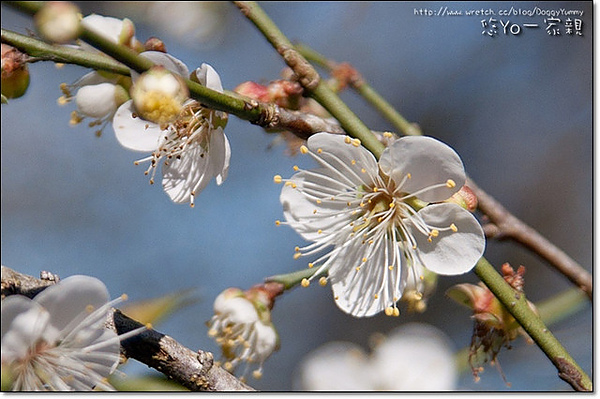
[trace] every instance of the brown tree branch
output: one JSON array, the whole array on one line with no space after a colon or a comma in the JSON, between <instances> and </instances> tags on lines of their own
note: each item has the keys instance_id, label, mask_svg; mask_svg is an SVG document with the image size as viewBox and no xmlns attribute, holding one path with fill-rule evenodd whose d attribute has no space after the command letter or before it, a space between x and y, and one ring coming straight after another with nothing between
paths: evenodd
<instances>
[{"instance_id":1,"label":"brown tree branch","mask_svg":"<svg viewBox=\"0 0 600 399\"><path fill-rule=\"evenodd\" d=\"M497 237L509 238L529 249L548 262L557 270L565 276L587 294L591 301L592 298L592 277L587 271L564 252L544 237L538 232L513 215L508 211L496 200L480 188L469 178L466 184L471 188L478 198L478 206L482 213L486 215L493 224L486 232Z\"/></svg>"},{"instance_id":2,"label":"brown tree branch","mask_svg":"<svg viewBox=\"0 0 600 399\"><path fill-rule=\"evenodd\" d=\"M121 341L121 351L124 356L137 360L159 371L183 386L193 391L253 391L253 389L222 368L214 364L212 353L199 350L195 352L180 344L172 338L153 329L149 328L134 336ZM44 289L57 282L57 278L40 279L17 272L7 267L1 266L1 293L2 299L9 295L20 294L32 298ZM144 325L126 316L119 309L114 309L112 315L107 322L107 327L113 329L120 335L143 326Z\"/></svg>"}]
</instances>

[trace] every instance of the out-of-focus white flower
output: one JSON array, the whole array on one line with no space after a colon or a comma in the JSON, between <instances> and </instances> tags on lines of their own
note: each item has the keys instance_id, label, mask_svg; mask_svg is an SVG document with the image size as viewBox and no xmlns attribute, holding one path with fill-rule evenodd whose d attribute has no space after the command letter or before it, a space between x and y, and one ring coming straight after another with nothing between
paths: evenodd
<instances>
[{"instance_id":1,"label":"out-of-focus white flower","mask_svg":"<svg viewBox=\"0 0 600 399\"><path fill-rule=\"evenodd\" d=\"M454 275L468 272L482 255L485 245L483 230L473 215L456 204L435 202L444 201L460 189L466 178L462 161L453 149L430 137L404 137L397 140L384 150L379 161L355 139L346 136L318 133L309 138L301 153L308 154L319 163L319 168L299 171L284 183L281 196L285 219L302 237L312 243L296 251L295 258L314 255L328 249L326 253L310 263L309 267L317 266L314 276L327 272L332 285L336 304L344 311L356 317L371 316L385 310L386 315L400 315L395 303L401 298L410 275L407 269L418 264L437 274ZM284 182L278 174L274 182ZM414 279L421 279L421 275L413 273Z\"/></svg>"},{"instance_id":2,"label":"out-of-focus white flower","mask_svg":"<svg viewBox=\"0 0 600 399\"><path fill-rule=\"evenodd\" d=\"M369 356L357 345L346 342L333 342L327 343L308 354L303 360L299 368L298 379L294 382L299 390L320 391L440 391L451 390L456 387L458 375L453 353L448 338L438 329L429 325L418 323L409 323L394 330L377 345Z\"/></svg>"},{"instance_id":3,"label":"out-of-focus white flower","mask_svg":"<svg viewBox=\"0 0 600 399\"><path fill-rule=\"evenodd\" d=\"M43 4L40 10L35 14L34 19L38 32L47 40L59 44L64 44L76 39L81 31L81 11L74 3L63 1L50 1Z\"/></svg>"},{"instance_id":4,"label":"out-of-focus white flower","mask_svg":"<svg viewBox=\"0 0 600 399\"><path fill-rule=\"evenodd\" d=\"M223 131L227 121L227 114L203 107L198 101L190 99L184 102L180 112L171 112L170 118L167 111L173 110L172 102L163 100L148 105L146 112L150 114L167 115L165 120L172 119L167 123L159 123L142 118L133 100L129 100L119 107L113 119L113 127L119 143L129 149L137 151L153 151L150 156L135 162L151 161L146 173L152 172L150 182L153 183L156 170L162 160L162 183L165 191L174 202L181 203L189 202L193 208L195 195L202 191L214 177L219 186L227 177L231 152L228 140ZM141 54L157 64L182 77L187 77L189 73L186 65L170 55L158 52L149 51ZM204 64L192 74L199 83L211 89L223 92L220 77L210 65ZM135 87L139 78L132 73Z\"/></svg>"},{"instance_id":5,"label":"out-of-focus white flower","mask_svg":"<svg viewBox=\"0 0 600 399\"><path fill-rule=\"evenodd\" d=\"M241 378L245 378L249 364L257 364L258 368L253 371L253 377L259 379L262 375L263 362L279 347L279 338L274 326L270 320L270 307L273 303L266 295L257 295L251 290L244 292L237 288L229 288L217 296L213 306L215 314L208 323L209 328L208 335L214 338L221 348L224 361L223 366L227 371L232 371L242 363L247 363Z\"/></svg>"},{"instance_id":6,"label":"out-of-focus white flower","mask_svg":"<svg viewBox=\"0 0 600 399\"><path fill-rule=\"evenodd\" d=\"M64 391L71 390L82 391L95 389L112 390L106 379L118 367L120 356L120 339L136 334L139 330L119 336L112 330L104 328L104 324L113 305L126 298L122 297L110 302L108 292L104 284L98 279L87 276L71 276L44 290L32 299L19 295L8 296L2 301L1 318L1 356L2 368L7 368L12 379L12 389L18 391L36 391L43 390Z\"/></svg>"},{"instance_id":7,"label":"out-of-focus white flower","mask_svg":"<svg viewBox=\"0 0 600 399\"><path fill-rule=\"evenodd\" d=\"M410 391L441 391L455 389L458 377L453 350L449 340L442 331L430 325L415 323L409 323L398 328L391 332L383 342L376 347L372 355L371 364L371 374L375 390Z\"/></svg>"},{"instance_id":8,"label":"out-of-focus white flower","mask_svg":"<svg viewBox=\"0 0 600 399\"><path fill-rule=\"evenodd\" d=\"M333 341L323 345L309 353L302 361L299 380L294 382L299 385L298 390L323 391L369 391L374 389L368 368L369 359L367 354L357 345L349 342Z\"/></svg>"}]
</instances>

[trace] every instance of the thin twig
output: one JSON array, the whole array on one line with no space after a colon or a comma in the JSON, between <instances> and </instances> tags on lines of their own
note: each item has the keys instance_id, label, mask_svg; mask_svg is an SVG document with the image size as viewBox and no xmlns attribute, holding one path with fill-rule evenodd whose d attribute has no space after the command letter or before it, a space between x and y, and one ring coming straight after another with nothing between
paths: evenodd
<instances>
[{"instance_id":1,"label":"thin twig","mask_svg":"<svg viewBox=\"0 0 600 399\"><path fill-rule=\"evenodd\" d=\"M195 352L182 345L172 338L153 329L149 328L134 336L121 341L121 351L124 356L135 359L159 371L183 386L193 391L253 391L253 389L222 368L213 363L213 357L212 353L199 350ZM47 287L56 283L56 281L43 280L17 272L2 265L1 276L2 298L9 295L20 294L32 298ZM120 335L145 325L130 318L115 308L107 323L107 327L113 329Z\"/></svg>"}]
</instances>

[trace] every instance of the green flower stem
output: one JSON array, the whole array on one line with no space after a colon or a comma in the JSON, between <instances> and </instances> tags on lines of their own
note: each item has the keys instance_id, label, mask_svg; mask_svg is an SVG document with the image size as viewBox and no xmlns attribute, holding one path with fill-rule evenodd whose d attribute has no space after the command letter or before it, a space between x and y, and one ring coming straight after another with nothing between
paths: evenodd
<instances>
[{"instance_id":1,"label":"green flower stem","mask_svg":"<svg viewBox=\"0 0 600 399\"><path fill-rule=\"evenodd\" d=\"M388 102L361 77L357 72L356 77L349 82L356 91L369 103L385 117L397 130L405 135L422 135L420 128L415 124L409 122ZM303 44L298 44L295 47L304 57L331 72L335 69L338 64L328 59L313 49Z\"/></svg>"},{"instance_id":2,"label":"green flower stem","mask_svg":"<svg viewBox=\"0 0 600 399\"><path fill-rule=\"evenodd\" d=\"M242 12L259 30L285 61L298 77L300 82L308 94L317 101L334 117L339 121L343 129L351 136L359 139L364 147L371 151L378 158L381 154L384 147L368 128L327 85L325 82L321 82L319 75L308 61L295 49L293 45L256 2L234 2Z\"/></svg>"},{"instance_id":3,"label":"green flower stem","mask_svg":"<svg viewBox=\"0 0 600 399\"><path fill-rule=\"evenodd\" d=\"M123 75L129 75L129 68L113 59L100 54L91 53L68 47L49 44L28 36L2 29L1 34L2 43L8 44L33 57L29 62L42 61L50 61L58 63L63 63L76 64L81 66Z\"/></svg>"},{"instance_id":4,"label":"green flower stem","mask_svg":"<svg viewBox=\"0 0 600 399\"><path fill-rule=\"evenodd\" d=\"M284 290L288 290L296 286L301 283L304 279L308 279L312 277L317 278L317 277L326 275L326 272L322 272L317 275L314 273L319 269L311 269L309 268L287 274L284 274L272 276L265 279L265 282L275 282L280 283L284 285Z\"/></svg>"},{"instance_id":5,"label":"green flower stem","mask_svg":"<svg viewBox=\"0 0 600 399\"><path fill-rule=\"evenodd\" d=\"M494 268L485 258L480 258L474 269L475 273L502 303L552 362L559 371L559 377L571 385L577 391L592 391L592 381L560 343L552 334L541 319L531 309L528 305L524 294L516 292L497 272Z\"/></svg>"}]
</instances>

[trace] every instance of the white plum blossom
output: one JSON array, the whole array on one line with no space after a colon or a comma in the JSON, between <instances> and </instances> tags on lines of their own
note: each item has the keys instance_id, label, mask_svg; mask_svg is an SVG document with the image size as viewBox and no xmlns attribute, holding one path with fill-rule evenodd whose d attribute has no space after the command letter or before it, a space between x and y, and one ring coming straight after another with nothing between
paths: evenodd
<instances>
[{"instance_id":1,"label":"white plum blossom","mask_svg":"<svg viewBox=\"0 0 600 399\"><path fill-rule=\"evenodd\" d=\"M8 296L2 301L1 318L1 355L2 369L6 367L12 380L12 389L18 391L38 391L43 390L64 391L71 390L82 391L95 389L114 390L105 379L115 371L120 359L120 339L136 334L141 330L136 330L121 336L104 326L112 306L126 298L122 297L109 302L109 294L104 284L96 278L78 275L69 277L46 289L32 299L19 295Z\"/></svg>"},{"instance_id":2,"label":"white plum blossom","mask_svg":"<svg viewBox=\"0 0 600 399\"><path fill-rule=\"evenodd\" d=\"M221 349L225 362L222 367L231 372L242 363L246 363L245 375L250 364L257 364L258 368L253 371L253 377L259 379L262 375L263 362L279 347L279 340L278 335L270 319L270 311L261 300L255 297L253 302L242 290L235 288L229 288L218 295L214 302L214 315L208 323L209 327L208 335L214 338Z\"/></svg>"},{"instance_id":3,"label":"white plum blossom","mask_svg":"<svg viewBox=\"0 0 600 399\"><path fill-rule=\"evenodd\" d=\"M150 182L153 183L156 170L162 160L162 184L165 191L174 202L179 203L189 202L194 207L194 196L204 189L214 177L219 186L227 177L231 152L229 142L223 131L227 121L227 114L203 107L197 100L187 99L182 105L181 111L173 112L170 123L162 123L144 119L137 110L133 100L127 101L119 107L113 119L113 127L117 138L121 145L131 150L147 152L152 151L151 155L135 162L150 161L146 174L151 174ZM183 78L188 76L187 66L175 58L167 54L150 51L141 54ZM200 84L219 92L223 91L219 75L209 64L202 64L192 75ZM163 115L168 110L173 109L172 101L162 100L153 102L157 114ZM167 78L160 80L163 95L172 92L172 83ZM134 87L141 78L133 73ZM148 105L149 100L142 98L137 101ZM141 97L150 92L139 91Z\"/></svg>"},{"instance_id":4,"label":"white plum blossom","mask_svg":"<svg viewBox=\"0 0 600 399\"><path fill-rule=\"evenodd\" d=\"M298 390L319 391L446 391L455 389L458 381L458 372L450 340L443 332L433 326L421 323L409 323L395 329L386 336L379 336L378 341L370 354L365 353L360 346L350 342L336 341L329 342L310 352L301 362L294 384Z\"/></svg>"},{"instance_id":5,"label":"white plum blossom","mask_svg":"<svg viewBox=\"0 0 600 399\"><path fill-rule=\"evenodd\" d=\"M307 266L316 268L313 277L327 271L337 305L344 311L356 317L372 316L384 310L387 315L400 315L395 303L401 298L409 278L422 278L417 272L410 273L409 268L419 264L436 274L455 275L469 272L483 254L485 243L483 231L478 221L470 212L453 203L437 203L447 199L460 189L466 179L462 161L452 148L431 137L404 137L397 140L384 150L379 161L355 139L346 136L318 133L309 138L301 153L308 154L317 161L320 167L310 170L301 170L295 165L296 174L286 181L280 196L286 222L311 244L296 248L295 258L310 256L329 250ZM274 182L283 182L282 176L277 175Z\"/></svg>"}]
</instances>

